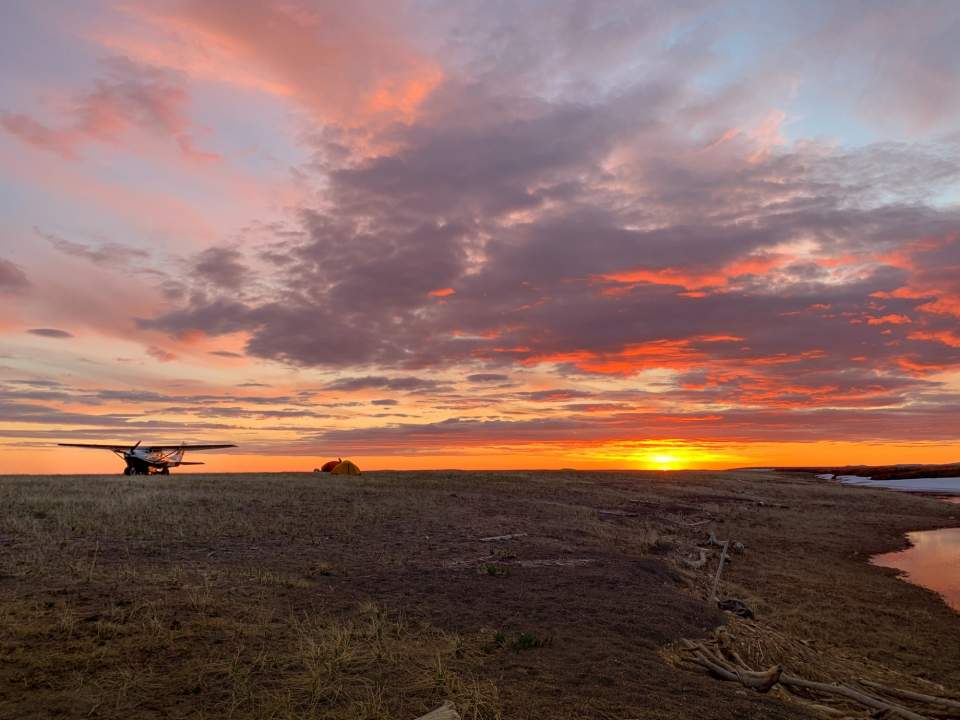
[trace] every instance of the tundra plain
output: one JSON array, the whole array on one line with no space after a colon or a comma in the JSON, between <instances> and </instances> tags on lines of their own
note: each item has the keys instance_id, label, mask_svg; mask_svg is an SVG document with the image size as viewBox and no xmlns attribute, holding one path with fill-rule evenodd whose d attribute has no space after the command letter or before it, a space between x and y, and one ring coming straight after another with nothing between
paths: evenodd
<instances>
[{"instance_id":1,"label":"tundra plain","mask_svg":"<svg viewBox=\"0 0 960 720\"><path fill-rule=\"evenodd\" d=\"M937 596L867 562L873 554L904 547L906 531L960 525L960 507L929 498L824 482L803 476L752 472L373 472L360 477L301 474L173 475L169 477L11 476L0 478L0 718L321 718L375 720L416 718L450 699L464 718L818 718L811 706L779 691L760 694L668 661L678 640L707 638L720 626L782 641L756 644L754 657L826 682L848 673L895 679L898 685L955 696L960 686L960 617ZM706 601L717 565L717 551L705 545L708 529L745 547L722 570L721 595L741 599L755 612L755 622L736 619ZM708 552L706 566L692 567L702 545ZM786 652L787 647L804 647L803 659Z\"/></svg>"}]
</instances>

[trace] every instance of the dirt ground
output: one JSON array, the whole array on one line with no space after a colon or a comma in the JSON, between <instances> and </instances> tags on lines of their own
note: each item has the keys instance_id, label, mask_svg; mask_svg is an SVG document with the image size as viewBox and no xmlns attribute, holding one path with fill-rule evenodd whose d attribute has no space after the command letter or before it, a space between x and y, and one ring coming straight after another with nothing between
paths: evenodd
<instances>
[{"instance_id":1,"label":"dirt ground","mask_svg":"<svg viewBox=\"0 0 960 720\"><path fill-rule=\"evenodd\" d=\"M714 550L703 568L689 567L709 529L746 546L723 570L721 593L746 600L761 624L823 654L960 689L960 617L935 596L867 563L870 555L904 546L904 531L960 525L960 507L932 499L764 473L382 472L355 477L322 474L194 475L142 478L79 476L0 478L0 718L335 718L412 720L450 698L464 718L705 718L815 718L808 706L773 694L763 695L667 663L662 649L681 638L703 638L730 619L705 600L717 563ZM481 537L519 535L487 543Z\"/></svg>"}]
</instances>

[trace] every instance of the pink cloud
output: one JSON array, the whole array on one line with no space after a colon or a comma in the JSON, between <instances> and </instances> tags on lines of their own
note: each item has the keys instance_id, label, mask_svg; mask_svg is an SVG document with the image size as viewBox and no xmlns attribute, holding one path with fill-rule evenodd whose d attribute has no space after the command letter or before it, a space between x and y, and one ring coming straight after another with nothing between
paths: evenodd
<instances>
[{"instance_id":1,"label":"pink cloud","mask_svg":"<svg viewBox=\"0 0 960 720\"><path fill-rule=\"evenodd\" d=\"M62 111L62 123L51 127L29 115L18 113L0 114L0 125L24 142L66 158L75 157L80 147L93 142L119 144L130 131L135 130L174 140L184 156L205 161L219 159L216 155L195 150L189 131L190 124L185 112L189 101L182 76L176 73L136 63L126 58L116 57L104 62L105 74L95 82L92 90L74 97Z\"/></svg>"},{"instance_id":2,"label":"pink cloud","mask_svg":"<svg viewBox=\"0 0 960 720\"><path fill-rule=\"evenodd\" d=\"M16 113L5 113L0 116L0 125L9 132L29 144L58 154L64 157L69 158L74 156L76 143L81 139L80 135L70 128L60 129L49 128L28 115Z\"/></svg>"},{"instance_id":3,"label":"pink cloud","mask_svg":"<svg viewBox=\"0 0 960 720\"><path fill-rule=\"evenodd\" d=\"M108 47L154 63L183 70L194 77L249 88L294 100L321 121L362 132L398 120L409 122L425 99L443 78L443 70L410 42L401 30L404 23L402 3L386 6L369 2L350 3L349 9L336 3L324 4L322 11L306 3L245 0L188 0L160 9L153 3L136 3L124 8L144 24L148 31L133 37L111 29L98 30L96 37Z\"/></svg>"},{"instance_id":4,"label":"pink cloud","mask_svg":"<svg viewBox=\"0 0 960 720\"><path fill-rule=\"evenodd\" d=\"M177 355L158 346L148 346L146 349L146 353L161 363L171 362L177 359Z\"/></svg>"}]
</instances>

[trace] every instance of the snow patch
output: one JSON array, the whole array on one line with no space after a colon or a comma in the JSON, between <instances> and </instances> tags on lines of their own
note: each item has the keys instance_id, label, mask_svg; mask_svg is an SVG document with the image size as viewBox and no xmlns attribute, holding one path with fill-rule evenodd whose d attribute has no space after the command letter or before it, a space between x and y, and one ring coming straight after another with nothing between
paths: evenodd
<instances>
[{"instance_id":1,"label":"snow patch","mask_svg":"<svg viewBox=\"0 0 960 720\"><path fill-rule=\"evenodd\" d=\"M873 481L868 478L863 478L859 476L838 476L840 480L846 484L892 489L909 492L921 492L960 495L960 477L926 478L919 478Z\"/></svg>"}]
</instances>

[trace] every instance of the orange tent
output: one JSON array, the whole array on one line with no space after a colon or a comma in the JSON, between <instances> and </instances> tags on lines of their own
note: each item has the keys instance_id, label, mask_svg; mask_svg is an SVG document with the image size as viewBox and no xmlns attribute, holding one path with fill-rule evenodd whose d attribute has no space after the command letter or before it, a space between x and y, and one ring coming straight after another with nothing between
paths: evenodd
<instances>
[{"instance_id":1,"label":"orange tent","mask_svg":"<svg viewBox=\"0 0 960 720\"><path fill-rule=\"evenodd\" d=\"M343 460L336 465L330 472L333 474L354 475L361 475L361 472L358 466L350 460Z\"/></svg>"}]
</instances>

